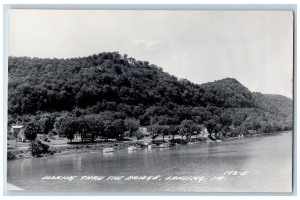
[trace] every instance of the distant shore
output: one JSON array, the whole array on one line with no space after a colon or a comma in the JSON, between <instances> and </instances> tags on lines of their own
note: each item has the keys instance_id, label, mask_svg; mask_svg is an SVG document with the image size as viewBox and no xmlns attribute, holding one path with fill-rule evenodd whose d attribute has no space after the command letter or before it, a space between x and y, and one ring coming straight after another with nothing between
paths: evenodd
<instances>
[{"instance_id":1,"label":"distant shore","mask_svg":"<svg viewBox=\"0 0 300 200\"><path fill-rule=\"evenodd\" d=\"M94 152L101 152L102 154L104 148L111 148L115 151L127 150L128 147L133 146L137 147L137 149L143 148L147 147L143 141L110 141L106 142L84 143L69 144L62 146L51 146L50 148L53 154L46 154L38 157L54 157L64 155L76 154ZM192 142L188 142L184 139L179 139L182 143L178 145L184 145L190 143L196 143L198 144L212 142L223 142L233 140L250 137L258 137L268 135L274 135L280 132L274 132L272 133L267 133L247 135L240 137L225 137L220 140L212 140L207 137L205 141L197 140L193 140ZM9 150L7 159L10 160L23 159L38 158L32 155L30 149L22 150L16 149L18 150ZM162 140L156 140L148 144L155 148L156 148L158 143L162 143ZM177 144L173 141L169 139L164 142L168 142L173 145L178 144L178 140L176 138Z\"/></svg>"}]
</instances>

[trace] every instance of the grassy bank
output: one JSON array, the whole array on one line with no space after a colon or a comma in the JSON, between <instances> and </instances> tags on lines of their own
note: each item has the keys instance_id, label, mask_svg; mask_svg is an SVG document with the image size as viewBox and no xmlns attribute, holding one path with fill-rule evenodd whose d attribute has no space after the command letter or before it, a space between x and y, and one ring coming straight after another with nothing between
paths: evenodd
<instances>
[{"instance_id":1,"label":"grassy bank","mask_svg":"<svg viewBox=\"0 0 300 200\"><path fill-rule=\"evenodd\" d=\"M134 141L108 141L108 142L86 143L76 143L60 146L50 146L48 153L37 157L41 157L56 156L62 155L75 154L91 152L102 152L104 148L112 148L115 150L122 150L126 149L130 146L135 146L139 148L143 147L143 146L142 142ZM8 150L7 159L10 160L21 159L32 158L35 156L32 156L30 148L24 150L14 149Z\"/></svg>"}]
</instances>

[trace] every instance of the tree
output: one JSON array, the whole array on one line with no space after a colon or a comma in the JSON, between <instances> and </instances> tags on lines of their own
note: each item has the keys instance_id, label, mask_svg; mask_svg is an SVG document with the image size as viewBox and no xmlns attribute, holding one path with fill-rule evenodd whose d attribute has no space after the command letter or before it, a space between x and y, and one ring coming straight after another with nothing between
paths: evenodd
<instances>
[{"instance_id":1,"label":"tree","mask_svg":"<svg viewBox=\"0 0 300 200\"><path fill-rule=\"evenodd\" d=\"M74 136L77 132L78 131L77 122L76 118L70 117L65 117L58 122L59 124L58 129L60 137L61 136L67 137L71 142L74 138Z\"/></svg>"},{"instance_id":2,"label":"tree","mask_svg":"<svg viewBox=\"0 0 300 200\"><path fill-rule=\"evenodd\" d=\"M229 113L225 112L226 113L222 113L220 119L221 124L225 126L225 125L229 125L227 126L231 125L232 121L231 115Z\"/></svg>"},{"instance_id":3,"label":"tree","mask_svg":"<svg viewBox=\"0 0 300 200\"><path fill-rule=\"evenodd\" d=\"M181 125L178 131L179 135L183 138L185 136L185 132L183 127Z\"/></svg>"},{"instance_id":4,"label":"tree","mask_svg":"<svg viewBox=\"0 0 300 200\"><path fill-rule=\"evenodd\" d=\"M207 129L208 133L209 133L209 137L212 139L213 139L212 136L212 134L215 128L217 123L216 124L215 120L211 119L211 120L206 121L204 124Z\"/></svg>"},{"instance_id":5,"label":"tree","mask_svg":"<svg viewBox=\"0 0 300 200\"><path fill-rule=\"evenodd\" d=\"M28 124L27 125L24 132L26 139L30 140L31 142L34 141L38 134L42 134L41 128L40 127L37 123L33 122L31 122Z\"/></svg>"},{"instance_id":6,"label":"tree","mask_svg":"<svg viewBox=\"0 0 300 200\"><path fill-rule=\"evenodd\" d=\"M39 155L48 153L49 149L50 146L47 144L40 142L42 141L36 141L38 142L34 142L30 144L30 149L33 156L39 156Z\"/></svg>"},{"instance_id":7,"label":"tree","mask_svg":"<svg viewBox=\"0 0 300 200\"><path fill-rule=\"evenodd\" d=\"M140 119L140 124L144 126L150 125L150 116L149 118L148 114L143 114L145 115L140 116L139 121Z\"/></svg>"},{"instance_id":8,"label":"tree","mask_svg":"<svg viewBox=\"0 0 300 200\"><path fill-rule=\"evenodd\" d=\"M96 118L92 118L94 119L89 121L90 123L90 129L92 136L91 140L92 139L93 140L98 136L99 136L103 135L105 127L104 128L104 124L100 117L94 117Z\"/></svg>"},{"instance_id":9,"label":"tree","mask_svg":"<svg viewBox=\"0 0 300 200\"><path fill-rule=\"evenodd\" d=\"M201 133L202 129L201 125L193 124L191 128L192 134L192 135L196 135L196 138L198 134L199 135Z\"/></svg>"},{"instance_id":10,"label":"tree","mask_svg":"<svg viewBox=\"0 0 300 200\"><path fill-rule=\"evenodd\" d=\"M123 138L124 134L125 130L126 132L126 127L124 123L124 120L120 119L118 119L111 121L107 121L104 125L104 135L108 141L109 138Z\"/></svg>"},{"instance_id":11,"label":"tree","mask_svg":"<svg viewBox=\"0 0 300 200\"><path fill-rule=\"evenodd\" d=\"M71 143L74 138L74 136L78 130L77 126L77 122L75 121L68 121L70 122L66 125L67 127L65 129L64 134L67 138L68 139L69 139Z\"/></svg>"},{"instance_id":12,"label":"tree","mask_svg":"<svg viewBox=\"0 0 300 200\"><path fill-rule=\"evenodd\" d=\"M68 132L67 136L67 140L68 138L70 141L71 143L74 138L74 132L70 132L72 131Z\"/></svg>"},{"instance_id":13,"label":"tree","mask_svg":"<svg viewBox=\"0 0 300 200\"><path fill-rule=\"evenodd\" d=\"M178 134L179 134L180 126L178 125L170 125L170 133L172 136L173 141L175 139L175 135Z\"/></svg>"},{"instance_id":14,"label":"tree","mask_svg":"<svg viewBox=\"0 0 300 200\"><path fill-rule=\"evenodd\" d=\"M241 125L246 118L247 118L247 114L243 112L238 112L234 114L232 118L232 123L236 126L237 126Z\"/></svg>"},{"instance_id":15,"label":"tree","mask_svg":"<svg viewBox=\"0 0 300 200\"><path fill-rule=\"evenodd\" d=\"M43 114L41 117L41 118L38 122L41 128L43 134L48 134L48 132L54 128L55 118L55 117L49 114Z\"/></svg>"},{"instance_id":16,"label":"tree","mask_svg":"<svg viewBox=\"0 0 300 200\"><path fill-rule=\"evenodd\" d=\"M213 123L210 133L220 134L219 126L241 126L250 117L257 119L253 120L245 127L266 132L289 130L293 129L293 100L279 95L265 95L251 92L234 78L228 78L199 85L187 80L181 80L165 72L160 68L145 61L139 61L132 58L122 56L116 52L105 52L81 58L61 59L45 59L22 57L9 57L8 62L9 77L8 88L8 117L16 120L16 115L25 124L34 118L39 122L43 133L47 134L52 127L72 140L75 134L80 134L83 140L89 138L93 141L98 134L112 138L123 137L123 130L122 125L114 124L114 120L125 120L125 128L131 135L136 130L136 126L163 125L180 125L183 120L193 120L196 124ZM71 117L77 127L65 134L65 128L61 128L62 122ZM183 126L179 129L181 134L188 137L198 131L196 131ZM263 117L268 124L259 123ZM127 120L132 120L129 124Z\"/></svg>"},{"instance_id":17,"label":"tree","mask_svg":"<svg viewBox=\"0 0 300 200\"><path fill-rule=\"evenodd\" d=\"M165 136L166 136L170 134L170 126L168 125L164 125L162 126L161 126L160 130L160 134L163 138L163 141L166 141L164 140Z\"/></svg>"},{"instance_id":18,"label":"tree","mask_svg":"<svg viewBox=\"0 0 300 200\"><path fill-rule=\"evenodd\" d=\"M130 135L131 137L133 133L138 130L139 124L140 123L136 120L132 119L125 119L124 122L125 125L127 130L128 130L129 137Z\"/></svg>"},{"instance_id":19,"label":"tree","mask_svg":"<svg viewBox=\"0 0 300 200\"><path fill-rule=\"evenodd\" d=\"M223 124L217 123L216 124L216 125L214 129L215 134L216 132L215 137L217 139L221 139L219 138L223 136L219 136L221 135L219 134L221 131L223 126L221 125Z\"/></svg>"},{"instance_id":20,"label":"tree","mask_svg":"<svg viewBox=\"0 0 300 200\"><path fill-rule=\"evenodd\" d=\"M117 119L113 121L112 124L113 128L115 132L115 135L120 138L123 138L124 136L124 132L126 131L126 127L124 122L125 121L121 119Z\"/></svg>"},{"instance_id":21,"label":"tree","mask_svg":"<svg viewBox=\"0 0 300 200\"><path fill-rule=\"evenodd\" d=\"M269 133L274 131L272 130L274 130L271 122L266 121L262 121L260 122L261 130L263 133Z\"/></svg>"},{"instance_id":22,"label":"tree","mask_svg":"<svg viewBox=\"0 0 300 200\"><path fill-rule=\"evenodd\" d=\"M156 137L159 136L161 126L160 126L156 124L155 124L153 125L152 125L148 127L148 131L149 131L151 135L152 141L155 140Z\"/></svg>"},{"instance_id":23,"label":"tree","mask_svg":"<svg viewBox=\"0 0 300 200\"><path fill-rule=\"evenodd\" d=\"M77 124L77 131L80 135L81 139L82 144L83 143L87 136L87 135L91 136L90 140L92 140L92 136L90 124L88 121L83 118L79 118Z\"/></svg>"},{"instance_id":24,"label":"tree","mask_svg":"<svg viewBox=\"0 0 300 200\"><path fill-rule=\"evenodd\" d=\"M138 140L142 139L144 136L144 132L141 130L139 129L133 133L133 137L134 135L137 139Z\"/></svg>"},{"instance_id":25,"label":"tree","mask_svg":"<svg viewBox=\"0 0 300 200\"><path fill-rule=\"evenodd\" d=\"M231 131L230 130L229 126L223 126L221 130L222 135L223 137L227 137L227 133Z\"/></svg>"},{"instance_id":26,"label":"tree","mask_svg":"<svg viewBox=\"0 0 300 200\"><path fill-rule=\"evenodd\" d=\"M189 141L194 130L193 130L195 125L194 121L190 120L184 120L181 122L182 134L184 134L186 137L187 141Z\"/></svg>"}]
</instances>

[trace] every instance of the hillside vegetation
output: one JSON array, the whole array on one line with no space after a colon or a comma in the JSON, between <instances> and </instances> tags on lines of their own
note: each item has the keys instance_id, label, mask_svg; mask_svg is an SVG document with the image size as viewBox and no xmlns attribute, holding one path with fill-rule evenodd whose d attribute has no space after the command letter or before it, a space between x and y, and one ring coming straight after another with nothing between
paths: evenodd
<instances>
[{"instance_id":1,"label":"hillside vegetation","mask_svg":"<svg viewBox=\"0 0 300 200\"><path fill-rule=\"evenodd\" d=\"M165 72L161 68L144 61L139 61L116 52L108 52L81 58L63 59L45 59L22 57L10 57L8 67L8 112L9 118L8 125L17 123L34 125L39 127L42 133L46 134L50 131L72 138L74 133L84 134L92 134L92 139L99 135L108 138L124 137L124 131L128 135L134 135L141 137L138 127L147 127L153 136L181 134L185 136L200 132L205 126L209 133L214 133L219 138L249 133L249 130L255 130L260 133L265 133L292 129L292 115L293 107L292 100L286 97L278 95L267 95L251 92L236 80L232 78L228 78L199 85L184 79L180 79Z\"/></svg>"}]
</instances>

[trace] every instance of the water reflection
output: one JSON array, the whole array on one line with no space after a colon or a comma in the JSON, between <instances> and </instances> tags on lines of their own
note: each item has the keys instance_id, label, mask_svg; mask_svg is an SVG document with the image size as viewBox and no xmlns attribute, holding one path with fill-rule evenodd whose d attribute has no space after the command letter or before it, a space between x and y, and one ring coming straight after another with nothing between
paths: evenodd
<instances>
[{"instance_id":1,"label":"water reflection","mask_svg":"<svg viewBox=\"0 0 300 200\"><path fill-rule=\"evenodd\" d=\"M81 157L82 158L81 156L76 156L76 158L74 160L73 166L74 165L77 167L75 168L79 170L80 168L81 170L81 163L82 165L81 159L82 161Z\"/></svg>"},{"instance_id":2,"label":"water reflection","mask_svg":"<svg viewBox=\"0 0 300 200\"><path fill-rule=\"evenodd\" d=\"M132 154L137 152L137 150L128 150L128 154Z\"/></svg>"},{"instance_id":3,"label":"water reflection","mask_svg":"<svg viewBox=\"0 0 300 200\"><path fill-rule=\"evenodd\" d=\"M138 149L135 151L117 151L106 153L101 152L45 158L10 161L8 163L8 182L29 190L40 191L128 191L204 191L208 192L215 191L223 191L227 192L234 191L246 192L255 191L286 191L291 188L292 140L291 133L284 133L276 135L263 137L241 138L238 140L227 141L218 143L203 143L191 145L182 145L163 148L150 148ZM66 175L89 176L145 176L162 175L162 181L143 182L139 181L119 181L115 182L109 181L75 181L69 182L41 181L41 177L47 175L51 176ZM224 172L233 170L242 171L250 171L249 175L240 177L236 176L228 176L225 180L219 181L209 181L198 183L193 182L171 181L164 181L163 178L170 176L204 176L211 179L215 176L223 176Z\"/></svg>"},{"instance_id":4,"label":"water reflection","mask_svg":"<svg viewBox=\"0 0 300 200\"><path fill-rule=\"evenodd\" d=\"M108 153L103 153L103 157L105 157L110 158L114 156L114 153L112 152L106 152Z\"/></svg>"}]
</instances>

